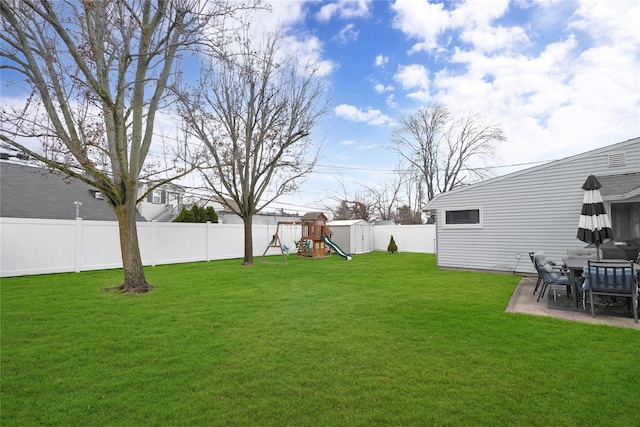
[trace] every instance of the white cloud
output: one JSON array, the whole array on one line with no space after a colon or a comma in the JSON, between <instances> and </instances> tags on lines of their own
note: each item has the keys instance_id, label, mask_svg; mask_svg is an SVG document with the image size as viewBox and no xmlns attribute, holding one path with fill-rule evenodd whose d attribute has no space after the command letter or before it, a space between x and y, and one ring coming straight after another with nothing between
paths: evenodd
<instances>
[{"instance_id":1,"label":"white cloud","mask_svg":"<svg viewBox=\"0 0 640 427\"><path fill-rule=\"evenodd\" d=\"M397 102L395 100L394 94L389 94L386 99L386 103L389 107L394 108L398 107L397 106Z\"/></svg>"},{"instance_id":2,"label":"white cloud","mask_svg":"<svg viewBox=\"0 0 640 427\"><path fill-rule=\"evenodd\" d=\"M521 49L529 44L529 38L523 29L519 27L512 27L510 28L485 26L487 27L477 27L465 30L461 34L461 39L473 45L478 50L489 52L497 51L503 49L510 49L514 47Z\"/></svg>"},{"instance_id":3,"label":"white cloud","mask_svg":"<svg viewBox=\"0 0 640 427\"><path fill-rule=\"evenodd\" d=\"M381 125L392 122L392 118L382 113L381 110L369 108L365 111L361 110L354 106L345 104L341 104L334 109L334 111L337 116L350 121L366 123L370 125Z\"/></svg>"},{"instance_id":4,"label":"white cloud","mask_svg":"<svg viewBox=\"0 0 640 427\"><path fill-rule=\"evenodd\" d=\"M374 86L374 90L378 93L382 93L394 91L394 87L390 85L386 86L380 83L379 83Z\"/></svg>"},{"instance_id":5,"label":"white cloud","mask_svg":"<svg viewBox=\"0 0 640 427\"><path fill-rule=\"evenodd\" d=\"M319 21L329 21L332 17L337 16L343 19L363 18L369 16L369 7L371 4L372 0L339 0L341 1L332 2L323 6L322 7L316 16Z\"/></svg>"},{"instance_id":6,"label":"white cloud","mask_svg":"<svg viewBox=\"0 0 640 427\"><path fill-rule=\"evenodd\" d=\"M444 8L442 3L433 4L426 0L396 0L391 7L396 13L393 24L395 28L402 30L407 35L422 40L414 46L413 50L434 50L437 46L437 38L441 34L449 27L450 15Z\"/></svg>"},{"instance_id":7,"label":"white cloud","mask_svg":"<svg viewBox=\"0 0 640 427\"><path fill-rule=\"evenodd\" d=\"M333 38L343 44L357 40L359 35L359 31L355 29L355 24L348 24L340 30L340 32Z\"/></svg>"},{"instance_id":8,"label":"white cloud","mask_svg":"<svg viewBox=\"0 0 640 427\"><path fill-rule=\"evenodd\" d=\"M322 54L323 50L321 41L316 36L308 36L307 38L303 38L292 36L288 36L285 45L290 53L294 53L297 57L300 64L305 64L310 61L319 67L319 75L324 76L329 75L334 70L337 65L333 61L323 59Z\"/></svg>"},{"instance_id":9,"label":"white cloud","mask_svg":"<svg viewBox=\"0 0 640 427\"><path fill-rule=\"evenodd\" d=\"M622 0L618 2L597 2L586 0L571 2L557 2L509 3L505 0L456 3L449 12L440 4L429 4L425 1L397 0L392 7L395 12L395 26L416 41L411 51L445 52L442 48L447 47L446 57L450 65L429 71L418 64L400 67L395 77L404 89L412 91L406 96L420 100L435 100L460 111L451 111L457 114L473 109L486 114L493 122L500 123L509 139L499 147L504 162L509 163L562 157L640 135L638 76L640 72L640 35L636 22L640 22L640 3L635 0ZM529 21L510 26L497 25L495 20L505 15L509 7L525 7ZM455 47L456 38L466 44Z\"/></svg>"},{"instance_id":10,"label":"white cloud","mask_svg":"<svg viewBox=\"0 0 640 427\"><path fill-rule=\"evenodd\" d=\"M281 50L282 55L292 54L297 56L301 65L311 62L316 64L320 69L320 75L325 76L331 73L336 66L332 61L323 59L323 44L318 37L296 31L296 26L304 22L307 15L307 9L304 2L299 2L267 0L264 4L271 9L257 9L251 16L251 23L250 34L252 34L252 42L259 43L264 37L265 32L281 31L286 37Z\"/></svg>"},{"instance_id":11,"label":"white cloud","mask_svg":"<svg viewBox=\"0 0 640 427\"><path fill-rule=\"evenodd\" d=\"M340 146L341 145L347 146L352 145L356 143L356 141L352 140L344 140L339 142Z\"/></svg>"},{"instance_id":12,"label":"white cloud","mask_svg":"<svg viewBox=\"0 0 640 427\"><path fill-rule=\"evenodd\" d=\"M450 24L451 28L462 28L470 26L477 27L484 27L488 26L496 19L502 16L508 11L510 0L488 0L484 1L470 0L459 2L459 6L453 9L450 13Z\"/></svg>"},{"instance_id":13,"label":"white cloud","mask_svg":"<svg viewBox=\"0 0 640 427\"><path fill-rule=\"evenodd\" d=\"M640 31L638 31L638 22L640 22L640 3L636 0L620 0L613 2L602 2L582 0L575 14L576 19L569 24L570 28L578 29L589 32L592 36L595 44L606 43L634 43L637 50L640 45Z\"/></svg>"},{"instance_id":14,"label":"white cloud","mask_svg":"<svg viewBox=\"0 0 640 427\"><path fill-rule=\"evenodd\" d=\"M389 61L389 57L387 56L381 55L377 55L375 59L375 65L378 67L382 67L388 63Z\"/></svg>"},{"instance_id":15,"label":"white cloud","mask_svg":"<svg viewBox=\"0 0 640 427\"><path fill-rule=\"evenodd\" d=\"M269 6L269 9L258 9L252 16L251 22L252 26L257 29L258 34L264 31L272 31L280 27L288 27L304 20L306 15L305 5L304 2L285 2L273 0L266 0L265 5Z\"/></svg>"},{"instance_id":16,"label":"white cloud","mask_svg":"<svg viewBox=\"0 0 640 427\"><path fill-rule=\"evenodd\" d=\"M430 85L430 80L428 74L429 73L425 66L418 64L412 64L414 65L401 66L398 68L398 72L394 75L394 79L400 83L404 89L413 89L417 88L422 89L428 89Z\"/></svg>"},{"instance_id":17,"label":"white cloud","mask_svg":"<svg viewBox=\"0 0 640 427\"><path fill-rule=\"evenodd\" d=\"M514 46L529 39L523 29L516 27L507 28L499 26L493 28L492 23L506 13L509 7L509 0L473 1L464 1L456 4L457 7L450 11L446 10L443 3L431 3L427 0L396 0L391 8L396 12L394 20L394 26L413 38L419 41L412 46L411 52L425 51L430 52L435 51L442 52L444 48L439 41L439 37L451 30L461 30L460 38L476 47L489 51Z\"/></svg>"}]
</instances>

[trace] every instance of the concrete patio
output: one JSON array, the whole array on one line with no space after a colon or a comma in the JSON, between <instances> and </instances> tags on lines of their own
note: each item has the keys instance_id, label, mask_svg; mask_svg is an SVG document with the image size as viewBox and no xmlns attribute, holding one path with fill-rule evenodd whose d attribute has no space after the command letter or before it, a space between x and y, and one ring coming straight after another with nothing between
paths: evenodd
<instances>
[{"instance_id":1,"label":"concrete patio","mask_svg":"<svg viewBox=\"0 0 640 427\"><path fill-rule=\"evenodd\" d=\"M533 315L554 317L574 321L596 324L601 324L618 327L632 328L640 331L640 323L636 324L633 318L615 316L597 315L593 319L589 310L583 311L568 311L556 309L552 309L548 307L547 294L537 302L537 294L533 296L533 292L537 279L536 275L529 277L523 277L515 290L505 311L507 312L528 314Z\"/></svg>"}]
</instances>

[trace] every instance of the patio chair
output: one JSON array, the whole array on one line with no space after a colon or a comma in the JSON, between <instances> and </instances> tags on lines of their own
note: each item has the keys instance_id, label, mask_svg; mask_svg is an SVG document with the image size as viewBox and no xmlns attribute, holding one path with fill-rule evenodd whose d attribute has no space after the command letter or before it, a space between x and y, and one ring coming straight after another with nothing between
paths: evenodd
<instances>
[{"instance_id":1,"label":"patio chair","mask_svg":"<svg viewBox=\"0 0 640 427\"><path fill-rule=\"evenodd\" d=\"M533 292L533 295L535 295L538 290L539 287L542 282L542 276L536 267L536 271L538 275L537 281ZM534 269L536 266L534 256L535 253L533 252L529 252L529 254L531 261L534 266Z\"/></svg>"},{"instance_id":2,"label":"patio chair","mask_svg":"<svg viewBox=\"0 0 640 427\"><path fill-rule=\"evenodd\" d=\"M586 279L583 285L583 291L589 293L589 299L592 317L595 317L595 312L593 295L630 298L630 308L633 312L635 323L638 323L638 271L634 269L634 265L633 261L618 262L614 261L593 261L589 260L588 266L584 268L584 275Z\"/></svg>"},{"instance_id":3,"label":"patio chair","mask_svg":"<svg viewBox=\"0 0 640 427\"><path fill-rule=\"evenodd\" d=\"M544 296L546 290L549 286L553 286L554 296L554 300L557 300L557 286L565 286L569 293L571 288L571 283L566 271L563 267L557 265L552 261L547 260L544 252L538 252L534 254L534 265L537 271L540 275L542 279L542 287L538 296L537 301L539 302L540 298Z\"/></svg>"}]
</instances>

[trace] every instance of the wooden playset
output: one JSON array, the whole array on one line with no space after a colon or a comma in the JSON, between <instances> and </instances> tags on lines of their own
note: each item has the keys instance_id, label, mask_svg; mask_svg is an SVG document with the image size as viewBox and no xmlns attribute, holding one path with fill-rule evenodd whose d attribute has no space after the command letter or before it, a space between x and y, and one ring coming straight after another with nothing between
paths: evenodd
<instances>
[{"instance_id":1,"label":"wooden playset","mask_svg":"<svg viewBox=\"0 0 640 427\"><path fill-rule=\"evenodd\" d=\"M270 248L278 248L283 256L284 262L286 265L286 257L279 234L280 225L302 225L302 231L300 240L296 242L297 255L300 257L313 258L325 258L331 254L332 249L342 256L346 259L351 259L348 255L343 253L341 249L330 240L332 233L327 223L327 217L321 212L311 212L304 215L300 221L292 222L278 222L275 233L260 259L262 260Z\"/></svg>"}]
</instances>

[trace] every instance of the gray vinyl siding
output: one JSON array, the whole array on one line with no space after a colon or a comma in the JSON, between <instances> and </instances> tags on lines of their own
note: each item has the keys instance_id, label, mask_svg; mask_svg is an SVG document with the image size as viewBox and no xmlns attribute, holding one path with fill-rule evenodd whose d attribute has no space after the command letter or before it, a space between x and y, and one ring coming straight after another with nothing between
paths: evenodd
<instances>
[{"instance_id":1,"label":"gray vinyl siding","mask_svg":"<svg viewBox=\"0 0 640 427\"><path fill-rule=\"evenodd\" d=\"M586 245L575 237L584 194L581 188L588 174L611 175L640 172L640 137L610 146L482 182L438 196L426 206L430 209L436 209L437 259L439 267L491 270L526 273L535 273L527 253L531 251L544 251L550 259L559 261L564 257L568 248L580 248ZM478 228L451 228L444 225L444 210L469 209L481 208L482 226ZM608 167L608 154L626 153L626 166Z\"/></svg>"}]
</instances>

